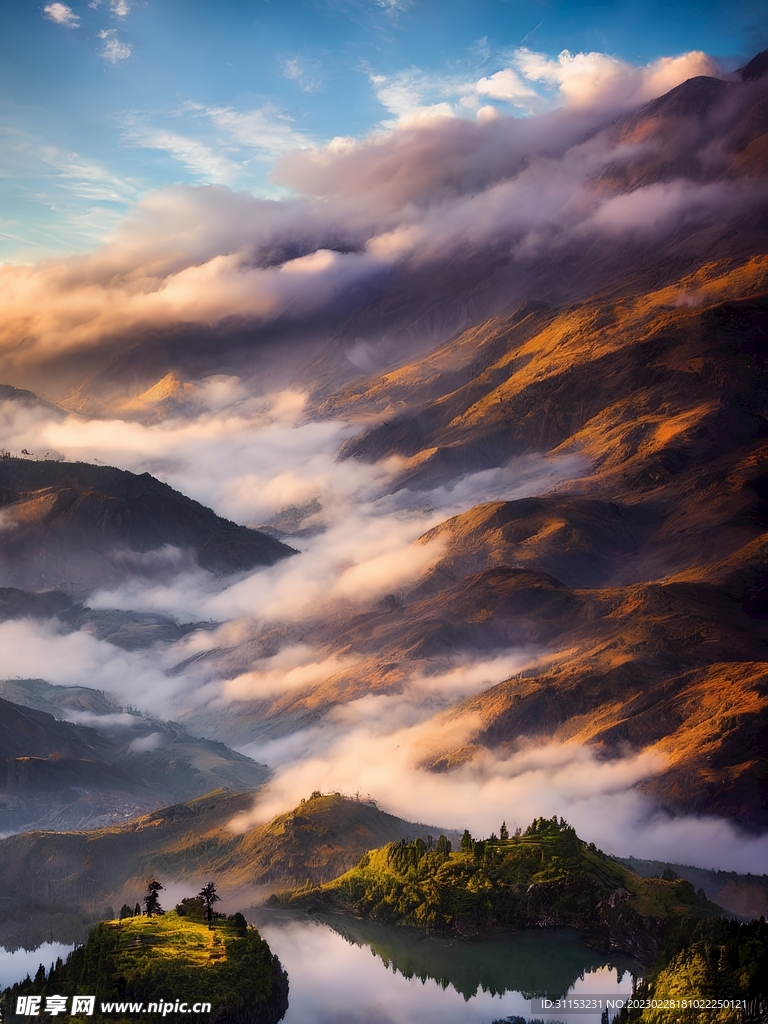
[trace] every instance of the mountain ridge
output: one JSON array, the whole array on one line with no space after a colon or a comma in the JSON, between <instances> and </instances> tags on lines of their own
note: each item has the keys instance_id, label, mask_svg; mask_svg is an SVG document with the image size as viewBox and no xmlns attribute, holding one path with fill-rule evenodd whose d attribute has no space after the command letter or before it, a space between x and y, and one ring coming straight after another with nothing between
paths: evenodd
<instances>
[{"instance_id":1,"label":"mountain ridge","mask_svg":"<svg viewBox=\"0 0 768 1024\"><path fill-rule=\"evenodd\" d=\"M296 552L281 541L221 518L211 510L149 475L89 464L37 460L0 457L0 509L4 526L0 539L0 584L24 590L62 590L83 596L90 590L120 582L131 575L169 575L198 566L219 576L269 565Z\"/></svg>"}]
</instances>

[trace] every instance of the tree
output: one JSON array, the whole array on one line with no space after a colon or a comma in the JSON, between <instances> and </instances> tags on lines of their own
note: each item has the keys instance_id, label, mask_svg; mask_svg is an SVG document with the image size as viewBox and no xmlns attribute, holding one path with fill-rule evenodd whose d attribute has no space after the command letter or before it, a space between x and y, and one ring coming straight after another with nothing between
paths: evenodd
<instances>
[{"instance_id":1,"label":"tree","mask_svg":"<svg viewBox=\"0 0 768 1024\"><path fill-rule=\"evenodd\" d=\"M509 833L508 828L505 821L503 821L500 830L499 836L500 840L505 841L509 839Z\"/></svg>"},{"instance_id":2,"label":"tree","mask_svg":"<svg viewBox=\"0 0 768 1024\"><path fill-rule=\"evenodd\" d=\"M212 923L213 911L213 905L221 900L216 891L215 883L211 881L199 891L198 897L204 904L208 923Z\"/></svg>"},{"instance_id":3,"label":"tree","mask_svg":"<svg viewBox=\"0 0 768 1024\"><path fill-rule=\"evenodd\" d=\"M149 880L147 887L147 892L144 898L145 909L147 916L151 918L154 915L162 915L164 912L160 904L158 894L159 890L164 890L164 886L153 878Z\"/></svg>"},{"instance_id":4,"label":"tree","mask_svg":"<svg viewBox=\"0 0 768 1024\"><path fill-rule=\"evenodd\" d=\"M460 842L460 847L463 852L472 852L474 845L474 841L468 829L465 829Z\"/></svg>"},{"instance_id":5,"label":"tree","mask_svg":"<svg viewBox=\"0 0 768 1024\"><path fill-rule=\"evenodd\" d=\"M140 905L137 901L132 915L136 917L141 916L141 910Z\"/></svg>"},{"instance_id":6,"label":"tree","mask_svg":"<svg viewBox=\"0 0 768 1024\"><path fill-rule=\"evenodd\" d=\"M122 920L134 916L134 912L130 906L124 903L120 912L120 919Z\"/></svg>"}]
</instances>

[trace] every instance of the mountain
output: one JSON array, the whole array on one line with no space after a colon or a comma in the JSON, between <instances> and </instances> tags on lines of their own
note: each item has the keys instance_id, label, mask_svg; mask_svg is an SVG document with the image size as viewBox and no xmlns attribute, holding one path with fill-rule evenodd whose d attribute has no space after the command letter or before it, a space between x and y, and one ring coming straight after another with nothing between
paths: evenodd
<instances>
[{"instance_id":1,"label":"mountain","mask_svg":"<svg viewBox=\"0 0 768 1024\"><path fill-rule=\"evenodd\" d=\"M215 628L216 622L192 622L182 623L157 613L115 609L94 609L71 600L60 591L45 591L41 593L32 593L15 588L0 588L0 622L25 618L41 620L56 618L58 628L67 631L87 630L97 639L106 641L127 650L133 650L161 642L173 642L194 631Z\"/></svg>"},{"instance_id":2,"label":"mountain","mask_svg":"<svg viewBox=\"0 0 768 1024\"><path fill-rule=\"evenodd\" d=\"M238 833L229 824L252 809L253 793L232 793L222 789L194 800L166 807L123 823L87 831L59 832L45 831L27 832L0 840L0 886L3 914L0 926L0 945L37 944L48 934L50 915L57 916L67 936L83 936L84 922L98 920L106 906L134 905L143 892L146 878L152 874L162 881L184 881L197 885L214 878L221 893L229 899L239 893L246 900L283 886L326 881L356 863L372 844L436 832L428 826L407 822L379 810L375 805L335 795L313 795L293 811Z\"/></svg>"},{"instance_id":3,"label":"mountain","mask_svg":"<svg viewBox=\"0 0 768 1024\"><path fill-rule=\"evenodd\" d=\"M443 554L421 580L356 613L327 613L283 630L282 642L307 642L320 651L354 659L327 680L262 700L237 702L220 713L214 725L229 742L260 735L281 735L311 724L336 705L370 693L395 693L410 676L426 675L456 659L523 647L540 665L460 703L442 719L445 726L466 724L465 740L424 755L424 765L446 772L489 750L504 758L529 739L584 742L606 757L649 748L665 759L668 768L640 785L673 814L716 813L758 832L768 826L768 598L764 570L768 540L768 454L767 389L768 256L741 261L715 261L657 291L604 296L562 310L531 305L473 328L421 360L341 389L321 406L327 416L380 420L345 443L341 457L372 461L395 456L402 464L399 486L421 493L481 470L499 467L545 477L539 496L477 505L440 525L420 540L442 542ZM234 676L250 667L244 653L231 649L207 654L222 674ZM275 640L267 631L248 646L247 657Z\"/></svg>"},{"instance_id":4,"label":"mountain","mask_svg":"<svg viewBox=\"0 0 768 1024\"><path fill-rule=\"evenodd\" d=\"M32 828L63 830L89 828L120 822L165 803L193 798L224 784L234 789L257 789L269 776L268 768L213 741L193 738L175 723L162 722L119 707L101 692L82 687L54 687L38 679L0 682L0 814L0 831L6 834Z\"/></svg>"},{"instance_id":5,"label":"mountain","mask_svg":"<svg viewBox=\"0 0 768 1024\"><path fill-rule=\"evenodd\" d=\"M328 883L273 897L273 902L328 911L337 910L351 916L431 931L481 937L503 930L538 927L575 927L592 947L603 952L622 952L650 965L662 947L669 928L690 930L690 922L720 916L720 911L685 880L644 879L579 839L573 829L555 818L537 820L521 835L476 841L466 832L459 851L453 852L443 836L432 850L422 841L392 843L367 853L354 868Z\"/></svg>"},{"instance_id":6,"label":"mountain","mask_svg":"<svg viewBox=\"0 0 768 1024\"><path fill-rule=\"evenodd\" d=\"M701 888L709 899L732 914L746 919L766 917L768 913L768 874L758 875L739 875L733 872L712 869L708 870L674 863L640 859L632 857L615 859L643 877L660 877L666 873L688 880L697 890Z\"/></svg>"},{"instance_id":7,"label":"mountain","mask_svg":"<svg viewBox=\"0 0 768 1024\"><path fill-rule=\"evenodd\" d=\"M0 457L0 511L3 527L0 537L0 581L4 586L33 591L63 590L80 596L95 588L118 584L129 576L166 577L197 566L221 576L275 563L295 551L276 539L226 520L146 473L140 475L110 467L87 464L12 458Z\"/></svg>"}]
</instances>

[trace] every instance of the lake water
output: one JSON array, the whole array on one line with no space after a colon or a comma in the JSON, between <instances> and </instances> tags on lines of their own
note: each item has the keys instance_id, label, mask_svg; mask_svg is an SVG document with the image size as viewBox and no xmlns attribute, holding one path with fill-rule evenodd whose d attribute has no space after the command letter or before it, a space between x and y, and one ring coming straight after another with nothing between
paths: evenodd
<instances>
[{"instance_id":1,"label":"lake water","mask_svg":"<svg viewBox=\"0 0 768 1024\"><path fill-rule=\"evenodd\" d=\"M47 942L33 950L26 950L22 948L12 951L0 947L0 989L13 984L25 978L28 973L33 978L41 962L47 969L59 957L65 959L69 952L73 949L73 945L54 942Z\"/></svg>"},{"instance_id":2,"label":"lake water","mask_svg":"<svg viewBox=\"0 0 768 1024\"><path fill-rule=\"evenodd\" d=\"M529 931L490 941L436 940L413 931L345 919L320 922L311 919L260 913L253 919L288 972L290 982L289 1009L283 1024L485 1024L509 1016L532 1017L530 997L575 994L629 995L632 990L632 971L640 972L639 964L623 956L605 957L587 948L573 932L562 930ZM536 1016L580 1024L599 1024L600 1014L567 1016L539 1012Z\"/></svg>"},{"instance_id":3,"label":"lake water","mask_svg":"<svg viewBox=\"0 0 768 1024\"><path fill-rule=\"evenodd\" d=\"M632 989L632 973L642 970L634 961L622 956L604 957L585 946L575 933L565 930L524 931L505 938L482 941L434 939L413 931L339 917L322 921L280 913L260 911L249 914L289 973L290 1005L283 1024L486 1024L511 1016L531 1017L531 997L578 995L628 996ZM49 941L32 951L0 949L0 988L35 973L41 961L47 968L59 955L64 959L73 946ZM538 1012L535 1016L579 1024L599 1024L600 1014L563 1015Z\"/></svg>"}]
</instances>

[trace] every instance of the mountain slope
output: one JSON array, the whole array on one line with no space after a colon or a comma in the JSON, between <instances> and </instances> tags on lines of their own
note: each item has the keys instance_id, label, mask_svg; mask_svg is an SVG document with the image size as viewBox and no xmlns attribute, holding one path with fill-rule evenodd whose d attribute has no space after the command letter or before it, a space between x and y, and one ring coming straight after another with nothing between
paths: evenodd
<instances>
[{"instance_id":1,"label":"mountain slope","mask_svg":"<svg viewBox=\"0 0 768 1024\"><path fill-rule=\"evenodd\" d=\"M226 520L146 473L138 475L110 467L0 457L0 511L3 527L0 537L0 585L33 591L61 589L83 595L94 588L118 583L130 575L167 576L196 565L216 574L236 573L261 565L271 565L295 551L272 537Z\"/></svg>"},{"instance_id":2,"label":"mountain slope","mask_svg":"<svg viewBox=\"0 0 768 1024\"><path fill-rule=\"evenodd\" d=\"M235 789L256 789L268 778L268 768L218 743L189 736L181 726L129 713L97 691L76 687L55 687L38 680L0 682L0 820L1 833L36 828L63 830L111 824L155 808L161 804L195 797L223 784Z\"/></svg>"},{"instance_id":3,"label":"mountain slope","mask_svg":"<svg viewBox=\"0 0 768 1024\"><path fill-rule=\"evenodd\" d=\"M400 458L400 484L419 490L519 458L577 459L575 476L536 498L480 505L444 523L422 539L443 541L443 554L425 578L398 593L392 603L341 623L318 623L311 637L322 647L362 653L366 660L355 668L375 690L396 687L410 671L426 671L428 659L527 644L545 656L542 665L460 704L446 721L477 722L465 743L424 761L440 771L456 767L486 748L506 757L529 737L591 743L612 757L627 749L654 749L668 767L642 786L672 812L722 814L758 831L768 826L768 678L765 575L768 479L768 256L741 263L715 262L657 292L597 299L563 310L528 308L472 329L426 358L338 393L325 404L328 412L389 417L347 442L341 454L362 459ZM275 702L275 712L330 705L344 693L344 678L318 692Z\"/></svg>"},{"instance_id":4,"label":"mountain slope","mask_svg":"<svg viewBox=\"0 0 768 1024\"><path fill-rule=\"evenodd\" d=\"M4 894L0 944L14 943L13 935L38 933L40 942L48 933L48 914L81 914L90 919L98 918L106 905L136 904L150 874L165 882L180 880L203 883L214 877L221 892L229 897L238 892L253 899L254 891L327 880L356 863L371 844L424 835L435 829L398 819L367 803L335 795L315 795L291 812L238 834L229 825L252 808L253 793L234 794L223 789L186 803L172 805L115 826L84 832L28 832L0 840L0 891Z\"/></svg>"}]
</instances>

